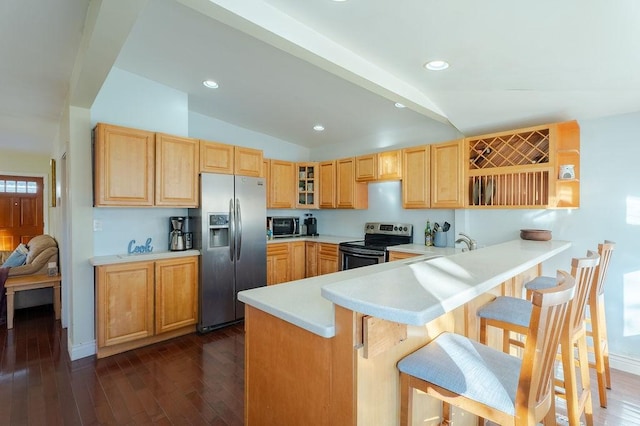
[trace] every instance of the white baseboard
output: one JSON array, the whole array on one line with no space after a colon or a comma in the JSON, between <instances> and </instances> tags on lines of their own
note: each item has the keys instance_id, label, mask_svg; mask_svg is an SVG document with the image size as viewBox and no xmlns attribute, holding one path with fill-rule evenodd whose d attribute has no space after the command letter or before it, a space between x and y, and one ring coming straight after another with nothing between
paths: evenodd
<instances>
[{"instance_id":1,"label":"white baseboard","mask_svg":"<svg viewBox=\"0 0 640 426\"><path fill-rule=\"evenodd\" d=\"M636 358L633 358L621 355L611 354L610 352L609 357L610 367L622 371L640 376L640 360Z\"/></svg>"},{"instance_id":2,"label":"white baseboard","mask_svg":"<svg viewBox=\"0 0 640 426\"><path fill-rule=\"evenodd\" d=\"M83 343L78 345L73 345L69 339L68 341L68 350L71 361L77 360L83 358L91 356L96 354L96 345L95 340L90 342Z\"/></svg>"}]
</instances>

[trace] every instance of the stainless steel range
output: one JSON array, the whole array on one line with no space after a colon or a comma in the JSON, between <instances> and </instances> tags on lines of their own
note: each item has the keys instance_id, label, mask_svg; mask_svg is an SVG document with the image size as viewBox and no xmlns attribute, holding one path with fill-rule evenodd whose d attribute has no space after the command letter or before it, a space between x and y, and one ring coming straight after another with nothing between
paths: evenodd
<instances>
[{"instance_id":1,"label":"stainless steel range","mask_svg":"<svg viewBox=\"0 0 640 426\"><path fill-rule=\"evenodd\" d=\"M387 222L382 223L376 222L367 222L364 228L365 233L364 240L353 241L340 243L339 247L340 257L340 269L345 270L382 263L388 261L388 256L387 247L396 245L413 243L413 228L412 224Z\"/></svg>"}]
</instances>

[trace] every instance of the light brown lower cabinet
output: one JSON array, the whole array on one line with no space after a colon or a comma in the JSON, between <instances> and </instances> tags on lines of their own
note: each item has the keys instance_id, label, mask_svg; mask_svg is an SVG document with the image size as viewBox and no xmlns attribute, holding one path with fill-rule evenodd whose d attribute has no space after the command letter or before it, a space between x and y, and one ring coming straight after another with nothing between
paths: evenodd
<instances>
[{"instance_id":1,"label":"light brown lower cabinet","mask_svg":"<svg viewBox=\"0 0 640 426\"><path fill-rule=\"evenodd\" d=\"M323 243L318 243L317 260L318 275L321 275L336 272L339 270L339 250L337 244Z\"/></svg>"},{"instance_id":2,"label":"light brown lower cabinet","mask_svg":"<svg viewBox=\"0 0 640 426\"><path fill-rule=\"evenodd\" d=\"M95 270L95 297L97 357L101 358L182 335L194 332L198 319L198 256L97 266Z\"/></svg>"},{"instance_id":3,"label":"light brown lower cabinet","mask_svg":"<svg viewBox=\"0 0 640 426\"><path fill-rule=\"evenodd\" d=\"M267 285L277 284L338 271L338 244L297 241L295 242L271 243L267 244Z\"/></svg>"}]
</instances>

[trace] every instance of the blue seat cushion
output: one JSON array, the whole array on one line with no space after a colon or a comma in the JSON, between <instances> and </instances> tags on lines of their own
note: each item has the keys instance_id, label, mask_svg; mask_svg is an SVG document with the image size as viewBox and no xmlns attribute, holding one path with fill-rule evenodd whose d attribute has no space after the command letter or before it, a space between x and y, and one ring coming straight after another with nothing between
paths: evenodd
<instances>
[{"instance_id":1,"label":"blue seat cushion","mask_svg":"<svg viewBox=\"0 0 640 426\"><path fill-rule=\"evenodd\" d=\"M555 277L543 276L539 276L528 282L524 285L525 289L530 290L538 290L551 288L557 285Z\"/></svg>"},{"instance_id":2,"label":"blue seat cushion","mask_svg":"<svg viewBox=\"0 0 640 426\"><path fill-rule=\"evenodd\" d=\"M480 308L477 312L477 317L506 322L519 326L528 327L532 311L532 306L531 302L525 299L505 296L500 296Z\"/></svg>"},{"instance_id":3,"label":"blue seat cushion","mask_svg":"<svg viewBox=\"0 0 640 426\"><path fill-rule=\"evenodd\" d=\"M460 335L451 333L443 333L430 343L404 358L398 364L398 369L402 372L433 384L511 415L515 415L515 400L522 360L518 358L501 352Z\"/></svg>"}]
</instances>

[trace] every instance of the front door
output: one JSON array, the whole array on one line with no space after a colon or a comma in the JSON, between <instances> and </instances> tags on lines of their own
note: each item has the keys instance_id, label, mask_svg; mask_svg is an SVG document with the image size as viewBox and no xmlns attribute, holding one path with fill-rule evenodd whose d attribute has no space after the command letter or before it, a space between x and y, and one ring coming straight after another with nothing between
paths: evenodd
<instances>
[{"instance_id":1,"label":"front door","mask_svg":"<svg viewBox=\"0 0 640 426\"><path fill-rule=\"evenodd\" d=\"M12 176L0 175L0 250L12 250L20 243L27 243L32 237L43 234L44 225L43 212L43 178L34 177Z\"/></svg>"}]
</instances>

